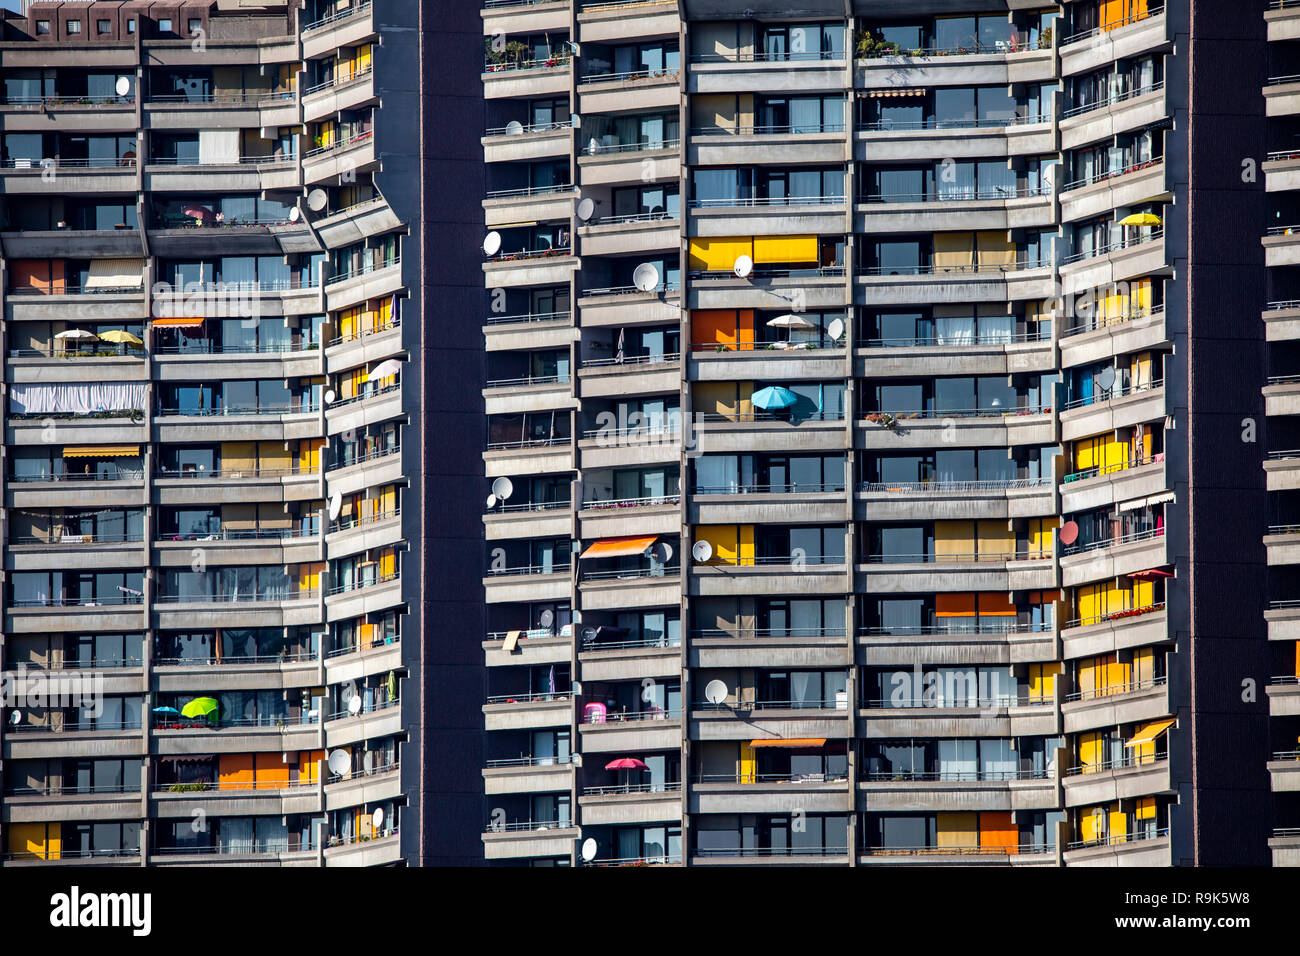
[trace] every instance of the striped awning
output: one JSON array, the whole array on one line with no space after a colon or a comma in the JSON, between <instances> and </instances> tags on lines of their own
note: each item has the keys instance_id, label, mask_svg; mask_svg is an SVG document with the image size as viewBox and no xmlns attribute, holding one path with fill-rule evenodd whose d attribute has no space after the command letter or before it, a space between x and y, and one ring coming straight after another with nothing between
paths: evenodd
<instances>
[{"instance_id":1,"label":"striped awning","mask_svg":"<svg viewBox=\"0 0 1300 956\"><path fill-rule=\"evenodd\" d=\"M85 289L116 289L143 286L145 263L143 259L98 259L90 261L88 275L84 285Z\"/></svg>"},{"instance_id":2,"label":"striped awning","mask_svg":"<svg viewBox=\"0 0 1300 956\"><path fill-rule=\"evenodd\" d=\"M137 457L141 454L140 445L118 445L98 446L91 445L87 446L64 446L62 454L62 458L106 457Z\"/></svg>"},{"instance_id":3,"label":"striped awning","mask_svg":"<svg viewBox=\"0 0 1300 956\"><path fill-rule=\"evenodd\" d=\"M884 98L909 97L922 95L926 92L924 88L889 88L877 89L866 91L864 95L875 98Z\"/></svg>"},{"instance_id":4,"label":"striped awning","mask_svg":"<svg viewBox=\"0 0 1300 956\"><path fill-rule=\"evenodd\" d=\"M1147 724L1138 730L1134 737L1124 743L1126 747L1132 747L1152 742L1159 736L1175 724L1174 719L1167 719Z\"/></svg>"},{"instance_id":5,"label":"striped awning","mask_svg":"<svg viewBox=\"0 0 1300 956\"><path fill-rule=\"evenodd\" d=\"M824 746L827 738L795 738L773 739L757 739L750 742L751 747L756 748L815 748Z\"/></svg>"}]
</instances>

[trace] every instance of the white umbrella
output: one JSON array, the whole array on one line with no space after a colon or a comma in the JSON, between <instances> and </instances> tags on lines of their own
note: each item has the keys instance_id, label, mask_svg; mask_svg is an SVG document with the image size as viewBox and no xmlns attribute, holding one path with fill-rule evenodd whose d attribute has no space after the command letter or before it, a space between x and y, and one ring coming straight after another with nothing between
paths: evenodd
<instances>
[{"instance_id":1,"label":"white umbrella","mask_svg":"<svg viewBox=\"0 0 1300 956\"><path fill-rule=\"evenodd\" d=\"M769 327L805 330L809 331L816 330L818 326L804 317L794 314L783 314L770 320L765 324Z\"/></svg>"},{"instance_id":2,"label":"white umbrella","mask_svg":"<svg viewBox=\"0 0 1300 956\"><path fill-rule=\"evenodd\" d=\"M99 337L93 333L84 330L76 329L70 329L56 334L53 338L60 339L95 339Z\"/></svg>"},{"instance_id":3,"label":"white umbrella","mask_svg":"<svg viewBox=\"0 0 1300 956\"><path fill-rule=\"evenodd\" d=\"M397 359L389 359L380 363L370 370L367 375L367 381L374 381L397 374L401 369L402 362Z\"/></svg>"}]
</instances>

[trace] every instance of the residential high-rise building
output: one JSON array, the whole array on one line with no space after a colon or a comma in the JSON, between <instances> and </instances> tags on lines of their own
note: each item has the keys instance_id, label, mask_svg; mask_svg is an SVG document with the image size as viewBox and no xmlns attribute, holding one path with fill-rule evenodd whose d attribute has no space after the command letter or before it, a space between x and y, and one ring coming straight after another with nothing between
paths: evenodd
<instances>
[{"instance_id":1,"label":"residential high-rise building","mask_svg":"<svg viewBox=\"0 0 1300 956\"><path fill-rule=\"evenodd\" d=\"M1290 137L1296 13L1267 12L1274 49L1267 121L1261 95L1268 60L1263 3L1136 0L832 0L802 2L490 0L483 3L485 132L486 533L485 859L497 864L1202 865L1267 861L1270 789L1295 771L1267 760L1269 699L1289 762L1299 727L1267 675L1294 673L1295 610L1264 611L1265 595L1297 599L1265 565L1263 450L1295 447L1264 413L1265 339L1253 316L1266 300L1265 259L1257 242L1265 191L1289 189ZM1269 239L1271 369L1267 412L1287 415L1296 297L1288 227ZM1286 488L1287 452L1271 452L1268 487ZM1295 526L1283 495L1273 522ZM1269 563L1288 546L1269 537Z\"/></svg>"},{"instance_id":2,"label":"residential high-rise building","mask_svg":"<svg viewBox=\"0 0 1300 956\"><path fill-rule=\"evenodd\" d=\"M406 0L143 0L33 3L0 19L3 360L4 364L2 697L0 715L0 847L5 865L67 861L79 863L364 865L464 861L479 856L476 838L429 814L476 811L483 798L456 778L477 774L479 732L449 743L460 687L432 685L435 668L454 663L449 624L480 631L481 601L437 583L454 574L465 539L478 552L478 518L444 506L450 487L478 493L479 410L450 401L448 379L477 391L478 322L446 298L476 264L477 220L439 198L447 184L423 177L453 160L469 112L454 105L480 99L477 76L442 74L456 16ZM477 189L477 156L461 185Z\"/></svg>"}]
</instances>

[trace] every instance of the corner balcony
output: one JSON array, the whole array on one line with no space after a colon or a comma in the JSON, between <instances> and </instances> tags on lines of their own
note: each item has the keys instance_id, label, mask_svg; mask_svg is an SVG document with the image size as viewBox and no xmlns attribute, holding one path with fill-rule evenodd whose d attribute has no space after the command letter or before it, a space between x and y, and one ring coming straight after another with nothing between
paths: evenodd
<instances>
[{"instance_id":1,"label":"corner balcony","mask_svg":"<svg viewBox=\"0 0 1300 956\"><path fill-rule=\"evenodd\" d=\"M1300 415L1300 375L1291 375L1287 376L1270 376L1267 384L1262 390L1265 401L1265 414L1271 416L1281 416Z\"/></svg>"},{"instance_id":2,"label":"corner balcony","mask_svg":"<svg viewBox=\"0 0 1300 956\"><path fill-rule=\"evenodd\" d=\"M796 563L789 555L754 559L752 564L693 565L688 581L689 594L694 597L741 597L775 595L808 596L821 595L832 596L845 594L853 590L853 580L850 567L842 556L806 555L801 563Z\"/></svg>"},{"instance_id":3,"label":"corner balcony","mask_svg":"<svg viewBox=\"0 0 1300 956\"><path fill-rule=\"evenodd\" d=\"M539 286L569 285L580 264L579 260L569 247L527 250L514 253L502 253L482 264L487 289Z\"/></svg>"},{"instance_id":4,"label":"corner balcony","mask_svg":"<svg viewBox=\"0 0 1300 956\"><path fill-rule=\"evenodd\" d=\"M957 159L977 159L992 156L1034 156L1058 150L1051 114L1017 116L1011 120L1002 119L935 123L933 119L903 123L891 121L858 125L854 147L854 158L859 161L884 162L931 160L936 156Z\"/></svg>"},{"instance_id":5,"label":"corner balcony","mask_svg":"<svg viewBox=\"0 0 1300 956\"><path fill-rule=\"evenodd\" d=\"M795 628L767 629L741 627L732 629L709 628L692 632L687 653L688 667L696 668L731 669L783 667L831 669L843 666L850 653L849 644L843 628Z\"/></svg>"},{"instance_id":6,"label":"corner balcony","mask_svg":"<svg viewBox=\"0 0 1300 956\"><path fill-rule=\"evenodd\" d=\"M487 477L514 476L522 474L552 474L574 470L574 456L572 439L566 437L559 438L502 442L489 442L483 454L483 458Z\"/></svg>"},{"instance_id":7,"label":"corner balcony","mask_svg":"<svg viewBox=\"0 0 1300 956\"><path fill-rule=\"evenodd\" d=\"M1006 519L1056 515L1052 480L1040 477L988 480L861 483L855 495L855 519L860 520L889 521L915 520Z\"/></svg>"},{"instance_id":8,"label":"corner balcony","mask_svg":"<svg viewBox=\"0 0 1300 956\"><path fill-rule=\"evenodd\" d=\"M1269 152L1261 166L1265 179L1266 192L1275 192L1300 190L1300 151L1292 149Z\"/></svg>"},{"instance_id":9,"label":"corner balcony","mask_svg":"<svg viewBox=\"0 0 1300 956\"><path fill-rule=\"evenodd\" d=\"M1159 123L1172 115L1167 99L1164 80L1133 89L1084 106L1071 107L1064 110L1058 123L1062 150L1072 150L1123 133L1139 130Z\"/></svg>"},{"instance_id":10,"label":"corner balcony","mask_svg":"<svg viewBox=\"0 0 1300 956\"><path fill-rule=\"evenodd\" d=\"M1272 856L1272 866L1277 867L1293 867L1300 866L1300 828L1275 828L1268 842Z\"/></svg>"},{"instance_id":11,"label":"corner balcony","mask_svg":"<svg viewBox=\"0 0 1300 956\"><path fill-rule=\"evenodd\" d=\"M756 152L760 152L768 163L783 165L829 166L844 163L848 149L844 124L819 124L811 127L735 125L730 127L708 126L691 129L686 155L689 166L740 166L751 162Z\"/></svg>"},{"instance_id":12,"label":"corner balcony","mask_svg":"<svg viewBox=\"0 0 1300 956\"><path fill-rule=\"evenodd\" d=\"M660 253L668 253L670 258L676 255L679 244L680 220L675 214L671 216L661 213L648 213L594 218L586 225L578 228L582 254L589 256L609 256Z\"/></svg>"},{"instance_id":13,"label":"corner balcony","mask_svg":"<svg viewBox=\"0 0 1300 956\"><path fill-rule=\"evenodd\" d=\"M1300 791L1300 751L1291 750L1272 753L1267 765L1271 781L1271 790L1276 793Z\"/></svg>"},{"instance_id":14,"label":"corner balcony","mask_svg":"<svg viewBox=\"0 0 1300 956\"><path fill-rule=\"evenodd\" d=\"M1068 400L1060 409L1060 440L1070 441L1110 431L1116 431L1149 422L1162 421L1167 413L1164 383L1163 379L1140 383L1123 388L1115 387L1108 391L1084 398Z\"/></svg>"},{"instance_id":15,"label":"corner balcony","mask_svg":"<svg viewBox=\"0 0 1300 956\"><path fill-rule=\"evenodd\" d=\"M676 565L663 568L662 573L656 576L651 570L598 571L587 570L582 573L580 582L581 606L586 610L627 610L679 605L682 593L681 566Z\"/></svg>"},{"instance_id":16,"label":"corner balcony","mask_svg":"<svg viewBox=\"0 0 1300 956\"><path fill-rule=\"evenodd\" d=\"M1162 567L1171 563L1167 551L1164 527L1122 535L1081 546L1062 547L1060 558L1061 584L1066 587L1077 586Z\"/></svg>"},{"instance_id":17,"label":"corner balcony","mask_svg":"<svg viewBox=\"0 0 1300 956\"><path fill-rule=\"evenodd\" d=\"M575 330L572 324L573 313L568 311L559 312L507 315L492 315L484 320L483 327L487 351L515 351L529 349L567 348L575 339Z\"/></svg>"},{"instance_id":18,"label":"corner balcony","mask_svg":"<svg viewBox=\"0 0 1300 956\"><path fill-rule=\"evenodd\" d=\"M701 486L693 490L688 511L689 524L824 524L843 523L852 519L843 481L831 483L781 484L776 485L736 484L715 487Z\"/></svg>"},{"instance_id":19,"label":"corner balcony","mask_svg":"<svg viewBox=\"0 0 1300 956\"><path fill-rule=\"evenodd\" d=\"M1300 525L1270 525L1263 540L1267 554L1267 565L1272 566L1280 566L1300 564Z\"/></svg>"},{"instance_id":20,"label":"corner balcony","mask_svg":"<svg viewBox=\"0 0 1300 956\"><path fill-rule=\"evenodd\" d=\"M1062 856L1065 866L1150 867L1166 868L1172 865L1171 847L1168 828L1139 833L1115 835L1095 841L1079 841L1068 843Z\"/></svg>"},{"instance_id":21,"label":"corner balcony","mask_svg":"<svg viewBox=\"0 0 1300 956\"><path fill-rule=\"evenodd\" d=\"M483 0L481 13L485 37L500 34L508 35L532 31L567 31L570 25L570 0Z\"/></svg>"},{"instance_id":22,"label":"corner balcony","mask_svg":"<svg viewBox=\"0 0 1300 956\"><path fill-rule=\"evenodd\" d=\"M659 750L678 750L681 745L683 729L680 711L667 711L657 707L647 711L633 712L611 712L604 714L586 714L579 726L581 753L586 754L624 753Z\"/></svg>"},{"instance_id":23,"label":"corner balcony","mask_svg":"<svg viewBox=\"0 0 1300 956\"><path fill-rule=\"evenodd\" d=\"M935 266L928 264L909 267L903 270L874 266L858 269L854 299L857 304L912 306L935 304L1003 303L1031 299L1048 298L1056 294L1051 264L1048 260L1021 258L1014 262Z\"/></svg>"},{"instance_id":24,"label":"corner balcony","mask_svg":"<svg viewBox=\"0 0 1300 956\"><path fill-rule=\"evenodd\" d=\"M950 771L893 773L888 771L867 774L858 784L862 810L875 812L956 812L1055 809L1058 805L1058 788L1055 778L1042 771L1024 770L976 772L967 773Z\"/></svg>"},{"instance_id":25,"label":"corner balcony","mask_svg":"<svg viewBox=\"0 0 1300 956\"><path fill-rule=\"evenodd\" d=\"M574 201L578 194L577 187L567 184L560 185L496 190L488 193L482 202L485 224L489 229L524 221L568 221L571 217ZM507 249L499 258L507 261L513 258L525 258L531 255L539 255L551 250L540 249L532 251L515 252Z\"/></svg>"},{"instance_id":26,"label":"corner balcony","mask_svg":"<svg viewBox=\"0 0 1300 956\"><path fill-rule=\"evenodd\" d=\"M856 663L869 666L905 667L946 665L997 664L1053 661L1059 659L1060 652L1055 630L1050 624L981 621L967 625L929 625L898 627L871 627L858 629Z\"/></svg>"},{"instance_id":27,"label":"corner balcony","mask_svg":"<svg viewBox=\"0 0 1300 956\"><path fill-rule=\"evenodd\" d=\"M766 774L746 773L732 775L714 774L698 775L692 780L687 801L687 812L692 814L709 813L739 813L790 814L795 812L848 814L854 811L854 797L851 783L846 775L819 773L787 774Z\"/></svg>"},{"instance_id":28,"label":"corner balcony","mask_svg":"<svg viewBox=\"0 0 1300 956\"><path fill-rule=\"evenodd\" d=\"M571 503L567 500L546 502L503 504L483 515L486 539L492 541L544 537L571 537L574 530Z\"/></svg>"},{"instance_id":29,"label":"corner balcony","mask_svg":"<svg viewBox=\"0 0 1300 956\"><path fill-rule=\"evenodd\" d=\"M1172 263L1168 262L1163 228L1157 226L1146 236L1122 239L1089 251L1067 255L1060 266L1061 292L1067 295L1085 292L1149 276L1163 276L1172 274Z\"/></svg>"},{"instance_id":30,"label":"corner balcony","mask_svg":"<svg viewBox=\"0 0 1300 956\"><path fill-rule=\"evenodd\" d=\"M508 603L557 600L562 600L570 597L572 580L570 566L566 565L532 565L489 569L483 580L488 603Z\"/></svg>"},{"instance_id":31,"label":"corner balcony","mask_svg":"<svg viewBox=\"0 0 1300 956\"><path fill-rule=\"evenodd\" d=\"M74 229L7 231L0 234L5 256L9 258L119 258L142 259L144 255L143 234L139 227L129 228L124 222L113 229Z\"/></svg>"},{"instance_id":32,"label":"corner balcony","mask_svg":"<svg viewBox=\"0 0 1300 956\"><path fill-rule=\"evenodd\" d=\"M363 867L392 866L402 861L401 838L399 832L395 830L390 833L374 836L368 839L364 837L354 837L344 840L333 836L323 850L324 865L328 867Z\"/></svg>"},{"instance_id":33,"label":"corner balcony","mask_svg":"<svg viewBox=\"0 0 1300 956\"><path fill-rule=\"evenodd\" d=\"M1269 602L1264 614L1270 641L1293 641L1300 640L1300 600L1276 600Z\"/></svg>"},{"instance_id":34,"label":"corner balcony","mask_svg":"<svg viewBox=\"0 0 1300 956\"><path fill-rule=\"evenodd\" d=\"M688 202L687 234L694 237L730 237L738 233L747 236L844 234L849 223L849 206L845 196L795 196L775 199L757 197L725 200L705 200L693 199Z\"/></svg>"},{"instance_id":35,"label":"corner balcony","mask_svg":"<svg viewBox=\"0 0 1300 956\"><path fill-rule=\"evenodd\" d=\"M303 403L291 403L286 405L228 406L216 409L176 408L160 407L154 419L157 441L165 443L195 443L222 441L286 441L324 437L319 410Z\"/></svg>"},{"instance_id":36,"label":"corner balcony","mask_svg":"<svg viewBox=\"0 0 1300 956\"><path fill-rule=\"evenodd\" d=\"M1150 722L1168 715L1173 711L1166 678L1159 678L1068 694L1061 706L1065 734L1073 734L1137 722Z\"/></svg>"},{"instance_id":37,"label":"corner balcony","mask_svg":"<svg viewBox=\"0 0 1300 956\"><path fill-rule=\"evenodd\" d=\"M351 181L348 177L364 172L372 172L379 168L379 153L376 147L373 128L364 128L351 132L330 144L317 146L303 153L301 161L303 183L317 185L341 185Z\"/></svg>"},{"instance_id":38,"label":"corner balcony","mask_svg":"<svg viewBox=\"0 0 1300 956\"><path fill-rule=\"evenodd\" d=\"M1291 675L1271 677L1266 690L1269 701L1269 712L1271 717L1283 717L1300 716L1300 678Z\"/></svg>"},{"instance_id":39,"label":"corner balcony","mask_svg":"<svg viewBox=\"0 0 1300 956\"><path fill-rule=\"evenodd\" d=\"M4 295L5 319L13 321L67 321L68 315L75 314L84 322L102 321L109 322L143 321L149 315L141 279L133 285L124 284L101 288L95 287L90 288L61 283L45 288L18 286L9 288Z\"/></svg>"},{"instance_id":40,"label":"corner balcony","mask_svg":"<svg viewBox=\"0 0 1300 956\"><path fill-rule=\"evenodd\" d=\"M329 811L402 798L400 763L395 762L347 773L341 776L330 774L324 779L324 810Z\"/></svg>"},{"instance_id":41,"label":"corner balcony","mask_svg":"<svg viewBox=\"0 0 1300 956\"><path fill-rule=\"evenodd\" d=\"M980 409L958 409L890 410L886 412L869 412L857 419L855 431L855 448L882 451L898 449L931 448L954 442L960 447L1010 447L1023 444L1050 444L1056 441L1053 411L1049 405L1026 405L1015 409L986 408Z\"/></svg>"},{"instance_id":42,"label":"corner balcony","mask_svg":"<svg viewBox=\"0 0 1300 956\"><path fill-rule=\"evenodd\" d=\"M647 293L642 292L633 286L595 287L579 290L579 304L582 327L618 327L681 322L681 292L679 283L668 285L661 283L660 289Z\"/></svg>"},{"instance_id":43,"label":"corner balcony","mask_svg":"<svg viewBox=\"0 0 1300 956\"><path fill-rule=\"evenodd\" d=\"M1169 757L1156 755L1136 756L1132 750L1128 750L1122 759L1083 766L1075 766L1066 770L1062 778L1065 807L1072 807L1101 804L1155 794L1172 794L1172 788Z\"/></svg>"},{"instance_id":44,"label":"corner balcony","mask_svg":"<svg viewBox=\"0 0 1300 956\"><path fill-rule=\"evenodd\" d=\"M1074 619L1062 623L1060 631L1064 658L1073 659L1101 656L1123 650L1164 643L1170 639L1166 605L1161 602L1140 607L1112 612L1085 619Z\"/></svg>"},{"instance_id":45,"label":"corner balcony","mask_svg":"<svg viewBox=\"0 0 1300 956\"><path fill-rule=\"evenodd\" d=\"M1114 209L1139 205L1148 202L1172 201L1172 193L1168 183L1166 165L1162 156L1107 170L1081 179L1065 183L1060 188L1061 222L1070 222L1108 214Z\"/></svg>"},{"instance_id":46,"label":"corner balcony","mask_svg":"<svg viewBox=\"0 0 1300 956\"><path fill-rule=\"evenodd\" d=\"M579 445L582 467L589 470L659 464L675 464L679 461L683 446L683 434L681 424L671 412L664 426L653 429L644 425L631 425L588 429L583 432Z\"/></svg>"},{"instance_id":47,"label":"corner balcony","mask_svg":"<svg viewBox=\"0 0 1300 956\"><path fill-rule=\"evenodd\" d=\"M1267 490L1272 491L1300 490L1300 449L1293 450L1269 451L1264 462Z\"/></svg>"},{"instance_id":48,"label":"corner balcony","mask_svg":"<svg viewBox=\"0 0 1300 956\"><path fill-rule=\"evenodd\" d=\"M854 590L859 592L900 593L966 591L998 591L1043 590L1058 587L1057 573L1051 552L1042 550L996 552L899 555L868 555L866 564L858 565Z\"/></svg>"},{"instance_id":49,"label":"corner balcony","mask_svg":"<svg viewBox=\"0 0 1300 956\"><path fill-rule=\"evenodd\" d=\"M1100 317L1093 310L1090 314L1064 318L1059 342L1062 368L1067 368L1099 362L1117 355L1164 347L1170 342L1164 305L1141 309L1132 309L1120 315Z\"/></svg>"},{"instance_id":50,"label":"corner balcony","mask_svg":"<svg viewBox=\"0 0 1300 956\"><path fill-rule=\"evenodd\" d=\"M324 216L311 222L313 228L326 248L332 249L362 241L367 238L392 231L402 225L402 220L383 198L378 197L330 211Z\"/></svg>"},{"instance_id":51,"label":"corner balcony","mask_svg":"<svg viewBox=\"0 0 1300 956\"><path fill-rule=\"evenodd\" d=\"M1139 13L1125 18L1108 20L1105 29L1096 28L1064 36L1060 39L1061 75L1068 76L1105 66L1116 60L1134 57L1142 53L1162 48L1172 43L1171 28L1165 12L1165 4L1156 0L1151 0Z\"/></svg>"},{"instance_id":52,"label":"corner balcony","mask_svg":"<svg viewBox=\"0 0 1300 956\"><path fill-rule=\"evenodd\" d=\"M485 65L482 80L485 99L533 99L541 97L561 97L569 92L572 70L571 57L566 53L543 59L490 62Z\"/></svg>"}]
</instances>

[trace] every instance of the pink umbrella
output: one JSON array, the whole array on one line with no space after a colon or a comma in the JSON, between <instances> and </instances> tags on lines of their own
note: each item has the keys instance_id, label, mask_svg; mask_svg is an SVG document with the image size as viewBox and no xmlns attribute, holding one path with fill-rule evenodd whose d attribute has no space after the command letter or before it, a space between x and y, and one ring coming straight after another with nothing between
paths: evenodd
<instances>
[{"instance_id":1,"label":"pink umbrella","mask_svg":"<svg viewBox=\"0 0 1300 956\"><path fill-rule=\"evenodd\" d=\"M605 765L605 769L610 770L629 770L638 769L649 770L648 766L641 760L634 758L623 757L625 758L618 758Z\"/></svg>"}]
</instances>

